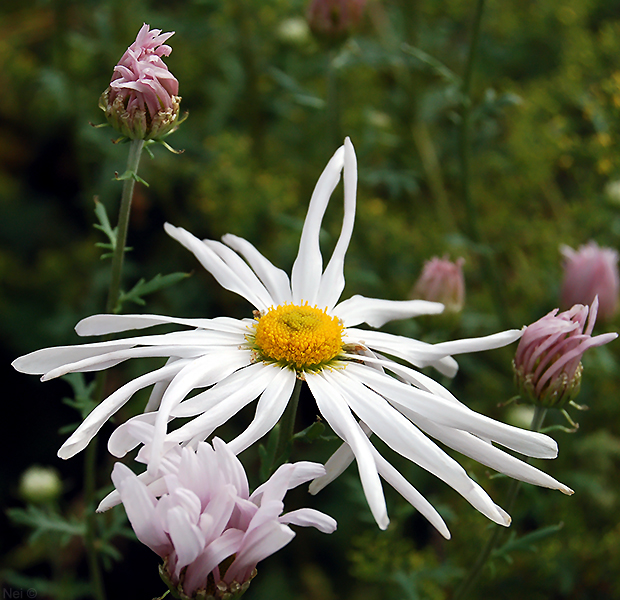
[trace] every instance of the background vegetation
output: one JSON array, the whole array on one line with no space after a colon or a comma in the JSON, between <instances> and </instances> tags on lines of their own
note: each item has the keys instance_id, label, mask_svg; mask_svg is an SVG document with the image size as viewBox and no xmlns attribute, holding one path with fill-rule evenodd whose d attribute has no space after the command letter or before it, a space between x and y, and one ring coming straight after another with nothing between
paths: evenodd
<instances>
[{"instance_id":1,"label":"background vegetation","mask_svg":"<svg viewBox=\"0 0 620 600\"><path fill-rule=\"evenodd\" d=\"M484 12L471 93L471 190L481 239L473 239L462 192L458 142L462 103L460 87L471 37L475 0L369 0L363 24L347 39L329 43L300 28L307 4L301 0L111 0L27 0L0 6L0 330L4 386L0 506L24 509L18 490L20 474L31 464L53 465L62 477L64 492L54 505L40 510L28 526L0 517L0 586L11 593L35 588L40 599L90 597L80 532L82 475L80 456L63 463L55 454L66 434L57 431L80 418L62 399L72 393L66 381L45 383L13 372L8 365L16 356L49 345L76 343L74 323L104 307L108 273L95 243L105 240L92 226L95 196L115 215L121 188L113 174L124 170L127 147L111 144L115 132L90 126L104 120L97 104L114 66L143 23L175 33L168 65L178 79L188 120L168 141L185 153L176 156L157 146L154 161L144 157L140 173L151 187L136 186L124 286L161 273L189 271L193 276L127 310L188 316L248 316L249 305L217 286L189 254L162 232L165 220L187 228L198 236L216 238L229 231L249 239L278 266L290 269L311 190L328 158L347 134L357 147L360 176L357 223L347 260L345 293L398 299L406 298L425 260L436 254L466 258L467 304L459 320L431 318L393 324L388 330L433 341L484 334L532 322L558 305L562 243L575 247L590 240L618 249L620 234L620 197L611 184L620 179L620 11L612 0L489 0ZM385 533L375 527L352 469L315 498L301 490L287 498L287 507L309 504L336 517L340 528L330 537L303 530L285 551L262 563L247 600L447 599L489 534L489 522L447 486L419 469L390 455L405 475L439 508L454 536L446 543L386 485L392 525ZM591 409L572 416L581 423L578 433L555 432L560 458L539 466L577 491L573 498L525 485L512 515L515 540L537 528L564 525L532 546L523 544L495 558L471 598L612 599L620 597L620 483L620 417L617 342L587 355L580 401ZM468 406L504 421L527 426L522 407L497 406L514 395L510 349L462 357L458 377L446 384ZM163 594L155 555L127 537L121 509L98 517L106 533L106 587L111 598L149 598ZM462 456L459 460L501 506L508 482ZM342 210L334 201L324 228L325 248L335 242ZM295 447L293 458L326 459L334 444ZM149 368L146 360L112 370L111 386ZM315 420L311 396L303 397L299 429ZM108 485L112 461L102 442L100 485ZM495 295L482 273L489 255L497 270ZM140 411L145 397L137 397L118 420ZM241 457L250 473L257 462L251 451ZM617 321L597 325L597 332L618 329ZM550 414L549 422L563 423L562 416ZM231 428L248 421L244 413Z\"/></svg>"}]
</instances>

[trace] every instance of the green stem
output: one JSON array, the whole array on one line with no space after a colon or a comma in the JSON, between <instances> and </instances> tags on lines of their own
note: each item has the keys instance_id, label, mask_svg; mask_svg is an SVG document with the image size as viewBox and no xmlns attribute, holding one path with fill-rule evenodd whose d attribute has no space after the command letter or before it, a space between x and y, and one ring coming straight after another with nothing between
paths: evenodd
<instances>
[{"instance_id":1,"label":"green stem","mask_svg":"<svg viewBox=\"0 0 620 600\"><path fill-rule=\"evenodd\" d=\"M297 378L291 398L284 413L279 422L280 428L280 435L274 456L274 462L270 470L272 473L276 466L287 460L291 449L297 410L303 380Z\"/></svg>"},{"instance_id":2,"label":"green stem","mask_svg":"<svg viewBox=\"0 0 620 600\"><path fill-rule=\"evenodd\" d=\"M459 600L467 597L468 592L478 579L492 552L499 544L506 530L502 526L496 525L494 530L469 572L466 578L461 584L453 597L453 600ZM513 478L510 485L507 496L505 506L508 513L512 511L517 496L521 486L521 482ZM536 406L530 427L531 431L539 431L543 424L547 409L540 406ZM529 459L524 462L530 462Z\"/></svg>"},{"instance_id":3,"label":"green stem","mask_svg":"<svg viewBox=\"0 0 620 600\"><path fill-rule=\"evenodd\" d=\"M131 140L126 172L127 177L123 180L123 185L116 236L116 240L112 260L111 277L106 307L106 313L117 312L119 295L132 198L140 159L144 144L144 140ZM97 546L96 533L97 524L95 510L96 476L97 438L95 437L85 449L84 472L85 531L84 540L93 592L93 596L98 600L105 600L106 598ZM104 397L106 375L106 371L99 371L96 382L95 398L99 404Z\"/></svg>"},{"instance_id":4,"label":"green stem","mask_svg":"<svg viewBox=\"0 0 620 600\"><path fill-rule=\"evenodd\" d=\"M118 302L125 250L132 198L141 155L145 140L135 139L130 142L130 147L126 172L127 176L123 181L123 187L116 236L116 242L112 259L111 278L106 308L106 313L115 313L118 309Z\"/></svg>"},{"instance_id":5,"label":"green stem","mask_svg":"<svg viewBox=\"0 0 620 600\"><path fill-rule=\"evenodd\" d=\"M486 0L477 0L472 27L471 40L461 87L462 105L459 141L459 158L460 162L462 194L466 212L467 233L474 245L479 248L483 240L479 229L477 208L473 200L471 192L471 110L472 106L471 93L473 74L478 52L482 17ZM506 310L506 304L501 286L494 257L486 251L481 254L482 274L490 290L497 315L502 326L510 329L511 323Z\"/></svg>"}]
</instances>

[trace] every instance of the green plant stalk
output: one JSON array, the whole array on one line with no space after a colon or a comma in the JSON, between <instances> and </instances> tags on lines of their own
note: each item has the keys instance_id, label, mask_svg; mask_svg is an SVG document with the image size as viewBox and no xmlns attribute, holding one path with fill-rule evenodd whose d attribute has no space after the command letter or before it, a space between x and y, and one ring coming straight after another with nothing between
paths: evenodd
<instances>
[{"instance_id":1,"label":"green plant stalk","mask_svg":"<svg viewBox=\"0 0 620 600\"><path fill-rule=\"evenodd\" d=\"M134 188L141 155L144 144L144 140L131 140L126 172L127 177L123 180L123 184L118 223L116 230L116 241L112 258L111 276L106 307L106 313L117 312L128 227ZM96 515L94 511L96 488L96 472L97 438L95 437L85 450L84 471L85 532L84 539L93 591L93 596L98 600L106 600L96 541ZM106 371L100 371L97 377L95 398L99 404L103 398L105 387Z\"/></svg>"},{"instance_id":2,"label":"green plant stalk","mask_svg":"<svg viewBox=\"0 0 620 600\"><path fill-rule=\"evenodd\" d=\"M478 0L475 9L469 50L461 87L462 105L459 142L459 153L462 194L466 212L467 233L471 241L479 247L482 242L478 221L478 212L471 193L471 110L472 105L471 96L472 79L478 52L481 23L485 4L485 0ZM501 286L494 257L485 252L481 254L482 273L491 293L496 312L502 327L511 328L511 323L506 310L506 304Z\"/></svg>"},{"instance_id":3,"label":"green plant stalk","mask_svg":"<svg viewBox=\"0 0 620 600\"><path fill-rule=\"evenodd\" d=\"M303 383L302 379L297 379L291 397L283 415L280 420L280 436L276 450L274 454L274 463L277 464L282 457L288 452L293 441L294 428L301 388ZM270 471L273 472L274 468L274 464L272 464Z\"/></svg>"},{"instance_id":4,"label":"green plant stalk","mask_svg":"<svg viewBox=\"0 0 620 600\"><path fill-rule=\"evenodd\" d=\"M506 531L502 526L496 525L492 534L478 556L476 560L465 579L461 584L453 597L453 600L459 600L467 597L468 592L478 579L492 552L499 544ZM521 482L513 478L510 485L507 496L505 506L508 513L512 511L519 491L521 487ZM531 431L539 431L543 424L547 409L541 406L536 406L530 427ZM524 462L530 463L529 459Z\"/></svg>"},{"instance_id":5,"label":"green plant stalk","mask_svg":"<svg viewBox=\"0 0 620 600\"><path fill-rule=\"evenodd\" d=\"M106 312L111 313L117 312L118 308L117 304L119 296L129 220L133 193L142 150L144 146L144 140L138 139L132 139L130 145L126 173L127 177L123 181L123 186L118 223L116 231L116 242L112 259L111 278L106 307Z\"/></svg>"}]
</instances>

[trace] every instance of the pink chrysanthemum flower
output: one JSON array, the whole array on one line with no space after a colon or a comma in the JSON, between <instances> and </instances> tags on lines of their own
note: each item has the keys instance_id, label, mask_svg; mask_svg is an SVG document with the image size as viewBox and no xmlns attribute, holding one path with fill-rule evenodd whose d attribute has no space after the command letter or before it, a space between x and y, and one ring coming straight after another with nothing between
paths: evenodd
<instances>
[{"instance_id":1,"label":"pink chrysanthemum flower","mask_svg":"<svg viewBox=\"0 0 620 600\"><path fill-rule=\"evenodd\" d=\"M596 319L599 300L595 298L589 310L587 306L577 304L568 311L558 314L557 308L526 328L520 340L514 360L514 367L517 383L526 398L539 405L559 408L576 397L580 388L583 367L581 361L583 354L590 348L606 344L617 337L617 333L608 333L596 336L591 335Z\"/></svg>"},{"instance_id":2,"label":"pink chrysanthemum flower","mask_svg":"<svg viewBox=\"0 0 620 600\"><path fill-rule=\"evenodd\" d=\"M561 291L561 303L563 308L567 309L576 304L590 305L597 295L599 302L598 317L602 320L608 320L614 317L618 308L618 298L620 290L620 277L618 271L618 252L610 248L601 248L593 241L575 250L565 245L561 246L560 250L565 258L564 265L564 276Z\"/></svg>"},{"instance_id":3,"label":"pink chrysanthemum flower","mask_svg":"<svg viewBox=\"0 0 620 600\"><path fill-rule=\"evenodd\" d=\"M105 510L122 501L137 538L165 560L159 571L177 598L235 598L246 590L255 574L257 564L289 543L295 535L289 525L312 526L328 534L336 529L336 520L314 509L304 508L283 514L283 498L288 490L325 473L323 465L307 462L282 465L270 478L250 495L246 474L240 462L224 442L216 438L212 446L202 441L195 450L177 446L167 454L156 477L137 476L121 462L115 465L112 476L116 491L103 501L98 510Z\"/></svg>"},{"instance_id":4,"label":"pink chrysanthemum flower","mask_svg":"<svg viewBox=\"0 0 620 600\"><path fill-rule=\"evenodd\" d=\"M465 299L465 283L462 268L465 261L462 257L453 262L446 258L433 257L432 259L425 262L422 272L412 291L411 297L430 301L439 302L445 305L446 312L458 312L462 310Z\"/></svg>"},{"instance_id":5,"label":"pink chrysanthemum flower","mask_svg":"<svg viewBox=\"0 0 620 600\"><path fill-rule=\"evenodd\" d=\"M164 43L174 32L163 33L158 29L151 30L145 23L140 30L134 43L129 47L115 67L110 85L103 94L99 103L111 125L127 137L134 139L152 139L159 138L169 132L176 124L181 99L178 95L178 82L161 57L170 55L172 48Z\"/></svg>"}]
</instances>

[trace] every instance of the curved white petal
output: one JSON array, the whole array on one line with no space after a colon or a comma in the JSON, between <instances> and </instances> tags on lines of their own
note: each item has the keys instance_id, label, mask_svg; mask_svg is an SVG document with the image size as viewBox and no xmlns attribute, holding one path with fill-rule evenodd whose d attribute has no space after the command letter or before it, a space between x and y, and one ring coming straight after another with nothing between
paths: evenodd
<instances>
[{"instance_id":1,"label":"curved white petal","mask_svg":"<svg viewBox=\"0 0 620 600\"><path fill-rule=\"evenodd\" d=\"M254 419L245 431L227 444L233 454L239 454L261 438L273 428L279 420L287 406L295 386L296 376L294 372L288 369L281 369L267 387L258 400Z\"/></svg>"},{"instance_id":2,"label":"curved white petal","mask_svg":"<svg viewBox=\"0 0 620 600\"><path fill-rule=\"evenodd\" d=\"M219 256L230 269L233 272L238 276L263 304L269 307L274 304L274 300L266 288L254 272L243 259L239 254L223 243L213 240L203 240L203 242Z\"/></svg>"},{"instance_id":3,"label":"curved white petal","mask_svg":"<svg viewBox=\"0 0 620 600\"><path fill-rule=\"evenodd\" d=\"M346 327L352 327L365 322L372 327L379 327L392 320L405 319L422 315L441 314L445 308L442 303L419 300L395 301L365 297L360 295L355 295L333 307L333 313L341 319Z\"/></svg>"},{"instance_id":4,"label":"curved white petal","mask_svg":"<svg viewBox=\"0 0 620 600\"><path fill-rule=\"evenodd\" d=\"M345 442L335 451L325 464L325 474L313 480L309 486L308 490L310 494L315 495L344 472L353 461L355 457L349 445Z\"/></svg>"},{"instance_id":5,"label":"curved white petal","mask_svg":"<svg viewBox=\"0 0 620 600\"><path fill-rule=\"evenodd\" d=\"M445 523L442 518L436 510L412 484L408 481L384 458L375 450L375 460L381 477L397 491L415 508L432 524L445 539L450 539L451 535Z\"/></svg>"},{"instance_id":6,"label":"curved white petal","mask_svg":"<svg viewBox=\"0 0 620 600\"><path fill-rule=\"evenodd\" d=\"M385 398L401 412L405 409L411 411L407 416L414 421L412 415L417 414L441 425L471 432L485 439L491 440L520 453L537 458L555 458L557 454L557 443L551 438L543 434L514 427L494 420L474 411L459 403L455 403L438 396L428 393L388 376L382 375L372 368L351 363L347 368L347 372Z\"/></svg>"},{"instance_id":7,"label":"curved white petal","mask_svg":"<svg viewBox=\"0 0 620 600\"><path fill-rule=\"evenodd\" d=\"M231 234L227 234L223 236L222 241L244 257L267 289L276 304L279 305L292 302L292 297L291 286L288 274L284 271L276 267L254 247L251 243L244 239Z\"/></svg>"},{"instance_id":8,"label":"curved white petal","mask_svg":"<svg viewBox=\"0 0 620 600\"><path fill-rule=\"evenodd\" d=\"M128 401L136 391L153 384L162 378L168 378L176 374L186 365L188 361L178 361L172 364L146 374L131 381L121 387L93 409L76 430L65 442L58 451L58 457L65 459L69 458L84 449L108 419Z\"/></svg>"},{"instance_id":9,"label":"curved white petal","mask_svg":"<svg viewBox=\"0 0 620 600\"><path fill-rule=\"evenodd\" d=\"M476 508L493 521L504 524L504 520L497 507L482 488L473 482L459 464L440 449L413 424L399 412L390 406L384 398L367 388L356 379L347 373L334 372L329 374L329 379L343 394L346 401L359 417L389 446L398 453L412 461L445 482L458 492Z\"/></svg>"},{"instance_id":10,"label":"curved white petal","mask_svg":"<svg viewBox=\"0 0 620 600\"><path fill-rule=\"evenodd\" d=\"M348 443L355 455L362 484L370 509L377 523L381 529L386 529L389 523L384 497L370 442L351 413L340 391L325 378L326 372L319 374L306 374L306 380L316 401L320 412L338 436Z\"/></svg>"},{"instance_id":11,"label":"curved white petal","mask_svg":"<svg viewBox=\"0 0 620 600\"><path fill-rule=\"evenodd\" d=\"M212 385L225 378L230 374L245 365L247 360L238 350L234 352L203 356L187 364L174 378L168 386L162 398L157 414L152 444L152 454L148 469L152 472L156 472L159 466L158 456L163 448L163 444L168 422L172 412L193 389Z\"/></svg>"},{"instance_id":12,"label":"curved white petal","mask_svg":"<svg viewBox=\"0 0 620 600\"><path fill-rule=\"evenodd\" d=\"M331 517L317 510L309 508L302 508L288 513L279 517L279 521L284 524L290 524L307 527L312 526L324 533L331 533L337 529L337 522Z\"/></svg>"},{"instance_id":13,"label":"curved white petal","mask_svg":"<svg viewBox=\"0 0 620 600\"><path fill-rule=\"evenodd\" d=\"M166 436L166 441L180 443L189 441L193 443L199 439L206 439L214 430L225 422L245 406L257 398L265 389L277 374L278 370L266 365L256 364L261 368L255 376L247 381L243 388L239 388L222 398L217 404L178 429L174 430Z\"/></svg>"},{"instance_id":14,"label":"curved white petal","mask_svg":"<svg viewBox=\"0 0 620 600\"><path fill-rule=\"evenodd\" d=\"M344 166L343 170L344 190L344 216L340 235L330 260L322 276L316 302L320 308L327 307L329 312L336 304L345 286L344 271L344 261L353 231L355 217L357 182L357 163L354 148L348 136L344 143Z\"/></svg>"},{"instance_id":15,"label":"curved white petal","mask_svg":"<svg viewBox=\"0 0 620 600\"><path fill-rule=\"evenodd\" d=\"M311 305L315 304L321 280L323 266L319 243L319 235L321 223L331 195L340 180L340 174L344 165L344 146L338 149L330 160L319 178L312 195L305 220L301 236L298 254L293 266L291 279L293 303L300 304L303 300Z\"/></svg>"},{"instance_id":16,"label":"curved white petal","mask_svg":"<svg viewBox=\"0 0 620 600\"><path fill-rule=\"evenodd\" d=\"M166 233L176 240L193 253L202 265L211 273L221 286L228 290L238 294L246 299L258 309L262 311L270 307L263 302L241 278L208 246L186 230L167 223L164 226Z\"/></svg>"},{"instance_id":17,"label":"curved white petal","mask_svg":"<svg viewBox=\"0 0 620 600\"><path fill-rule=\"evenodd\" d=\"M206 319L202 318L190 319L171 317L160 315L135 315L125 314L121 315L109 314L98 314L82 319L75 327L76 333L81 336L106 335L136 329L142 329L163 324L177 324L195 328L199 328L230 333L236 333L245 334L247 326L252 320L240 320L227 317L219 317L212 319Z\"/></svg>"},{"instance_id":18,"label":"curved white petal","mask_svg":"<svg viewBox=\"0 0 620 600\"><path fill-rule=\"evenodd\" d=\"M416 415L417 425L424 431L444 444L473 459L480 463L521 481L552 489L557 489L568 495L573 494L572 490L552 477L529 464L495 447L491 443L465 431L444 427Z\"/></svg>"}]
</instances>

